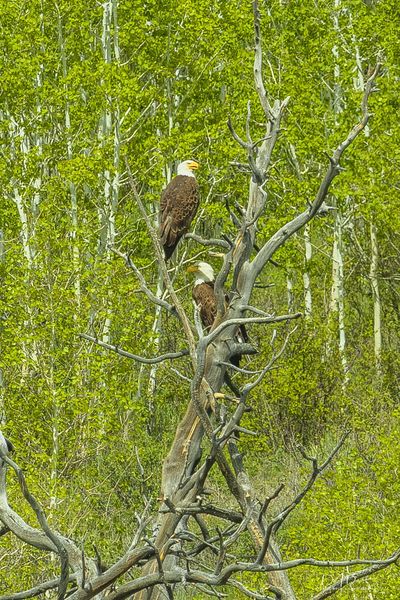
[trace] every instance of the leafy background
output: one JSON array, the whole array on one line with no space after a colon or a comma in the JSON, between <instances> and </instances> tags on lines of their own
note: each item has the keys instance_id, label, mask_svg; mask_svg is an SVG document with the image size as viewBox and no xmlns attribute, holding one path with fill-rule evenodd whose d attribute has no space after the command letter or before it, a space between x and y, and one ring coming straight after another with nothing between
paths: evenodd
<instances>
[{"instance_id":1,"label":"leafy background","mask_svg":"<svg viewBox=\"0 0 400 600\"><path fill-rule=\"evenodd\" d=\"M52 525L77 540L90 553L95 543L106 563L116 559L128 542L144 496L158 498L161 464L188 400L188 388L165 364L154 372L85 342L78 335L86 331L145 356L182 347L182 334L173 319L163 316L157 333L154 309L138 292L136 280L108 245L130 252L155 290L159 274L144 225L127 185L122 158L127 156L149 213L155 214L160 193L179 161L192 156L200 161L199 180L203 202L195 231L213 236L234 231L225 202L246 203L248 177L231 165L246 159L226 128L228 116L243 136L247 104L251 101L253 138L263 137L262 118L253 85L253 37L250 1L139 1L133 0L32 2L1 0L0 5L0 115L2 200L0 204L0 387L3 430L16 446L16 459L25 471L32 491L44 505ZM393 0L304 2L271 0L262 4L265 85L272 97L291 97L270 180L268 207L258 235L260 242L303 208L316 191L329 154L359 117L360 93L357 67L366 72L379 53L385 66L372 102L369 135L360 137L345 156L345 172L335 180L330 201L343 216L344 304L347 372L338 346L338 314L330 305L335 212L311 223L312 259L306 263L302 231L275 255L279 266L267 266L253 300L266 311L288 311L287 280L293 283L291 310L304 310L304 271L309 272L313 314L299 324L279 365L253 395L247 425L260 434L255 440L240 440L261 498L281 482L287 484L271 513L293 497L307 478L307 467L298 455L295 444L302 443L310 453L326 457L345 426L353 430L349 443L280 533L284 556L341 559L360 557L386 558L398 546L399 382L399 112L400 6ZM5 593L28 587L54 568L50 560L8 536L0 538L0 592ZM342 598L397 599L400 580L395 566L338 594ZM374 358L373 296L370 279L372 223L377 229L383 346L380 366ZM290 573L298 598L305 599L339 576L330 570L304 569ZM250 336L260 352L248 365L263 366L269 356L271 332L254 326ZM182 268L175 282L181 299L191 312L191 281ZM221 259L211 257L192 242L178 249L187 258L201 256L218 268ZM10 497L29 523L34 520L20 501L15 483L10 478ZM213 489L224 502L227 494L216 476ZM247 583L262 591L265 580L248 576ZM294 148L301 174L295 169L290 148ZM190 367L182 360L178 369Z\"/></svg>"}]
</instances>

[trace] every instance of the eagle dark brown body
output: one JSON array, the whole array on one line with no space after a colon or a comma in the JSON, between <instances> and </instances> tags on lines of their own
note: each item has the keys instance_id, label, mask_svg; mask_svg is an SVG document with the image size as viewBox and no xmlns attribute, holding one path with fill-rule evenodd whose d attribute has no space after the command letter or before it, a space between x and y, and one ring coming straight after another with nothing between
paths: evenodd
<instances>
[{"instance_id":1,"label":"eagle dark brown body","mask_svg":"<svg viewBox=\"0 0 400 600\"><path fill-rule=\"evenodd\" d=\"M217 300L214 289L215 277L212 266L200 260L196 265L192 265L187 268L187 272L196 274L195 284L192 291L192 297L199 310L201 320L204 327L208 333L215 321L217 314ZM247 332L244 325L240 325L234 334L234 340L239 343L248 343L249 339ZM224 375L225 382L236 395L240 396L240 391L231 378L228 371ZM229 359L232 365L239 367L241 355L234 352ZM225 294L225 311L229 305L229 297ZM246 348L246 354L254 354L256 350L249 352L249 348Z\"/></svg>"},{"instance_id":2,"label":"eagle dark brown body","mask_svg":"<svg viewBox=\"0 0 400 600\"><path fill-rule=\"evenodd\" d=\"M193 300L194 300L200 311L200 317L203 325L207 331L210 329L214 322L217 312L217 303L214 288L214 282L205 282L194 286L192 293ZM247 332L244 325L241 325L236 335L239 342L247 343L249 339ZM235 356L231 358L231 363L239 367L240 356ZM226 307L230 301L226 295L225 300Z\"/></svg>"},{"instance_id":3,"label":"eagle dark brown body","mask_svg":"<svg viewBox=\"0 0 400 600\"><path fill-rule=\"evenodd\" d=\"M200 316L203 326L208 330L210 329L215 319L217 312L217 306L216 297L214 291L214 282L205 282L194 286L192 293L193 300L194 300L200 311Z\"/></svg>"},{"instance_id":4,"label":"eagle dark brown body","mask_svg":"<svg viewBox=\"0 0 400 600\"><path fill-rule=\"evenodd\" d=\"M188 232L191 223L197 211L199 203L199 193L197 181L194 177L183 175L177 175L168 185L162 194L160 207L161 211L161 215L159 233L160 240L164 250L166 261L170 258L174 251L181 237Z\"/></svg>"}]
</instances>

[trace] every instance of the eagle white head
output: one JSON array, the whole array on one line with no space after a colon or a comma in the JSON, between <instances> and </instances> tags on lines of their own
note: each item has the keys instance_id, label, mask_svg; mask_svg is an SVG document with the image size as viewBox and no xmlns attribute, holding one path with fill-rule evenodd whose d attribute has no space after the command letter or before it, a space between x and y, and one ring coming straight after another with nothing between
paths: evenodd
<instances>
[{"instance_id":1,"label":"eagle white head","mask_svg":"<svg viewBox=\"0 0 400 600\"><path fill-rule=\"evenodd\" d=\"M193 170L195 170L199 168L199 163L193 160L185 160L179 164L177 170L177 174L180 175L192 177L195 177Z\"/></svg>"},{"instance_id":2,"label":"eagle white head","mask_svg":"<svg viewBox=\"0 0 400 600\"><path fill-rule=\"evenodd\" d=\"M214 270L211 265L205 262L200 261L196 264L188 267L187 272L195 273L196 275L195 285L199 285L203 283L210 282L214 282L215 278Z\"/></svg>"}]
</instances>

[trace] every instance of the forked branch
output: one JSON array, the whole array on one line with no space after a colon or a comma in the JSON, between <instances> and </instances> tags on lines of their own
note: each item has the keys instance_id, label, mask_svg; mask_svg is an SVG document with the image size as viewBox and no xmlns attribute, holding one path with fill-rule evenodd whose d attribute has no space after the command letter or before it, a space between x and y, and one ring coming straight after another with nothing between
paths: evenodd
<instances>
[{"instance_id":1,"label":"forked branch","mask_svg":"<svg viewBox=\"0 0 400 600\"><path fill-rule=\"evenodd\" d=\"M247 285L254 285L256 279L264 267L276 251L296 232L311 220L318 212L325 200L333 180L341 171L340 161L344 152L364 129L368 122L370 115L368 111L368 102L370 95L374 88L375 81L379 74L381 65L377 64L372 74L366 84L361 104L362 112L362 117L359 123L354 126L346 138L336 149L330 158L328 167L324 177L320 185L315 198L308 209L287 223L276 232L264 245L257 254L247 271Z\"/></svg>"},{"instance_id":2,"label":"forked branch","mask_svg":"<svg viewBox=\"0 0 400 600\"><path fill-rule=\"evenodd\" d=\"M106 343L94 337L87 334L79 334L79 338L80 337L94 343L99 346L108 350L110 350L120 355L131 359L143 364L155 364L160 363L167 360L171 360L183 357L188 355L189 351L186 349L176 352L166 353L157 357L151 358L142 357L129 352L123 350L117 346Z\"/></svg>"}]
</instances>

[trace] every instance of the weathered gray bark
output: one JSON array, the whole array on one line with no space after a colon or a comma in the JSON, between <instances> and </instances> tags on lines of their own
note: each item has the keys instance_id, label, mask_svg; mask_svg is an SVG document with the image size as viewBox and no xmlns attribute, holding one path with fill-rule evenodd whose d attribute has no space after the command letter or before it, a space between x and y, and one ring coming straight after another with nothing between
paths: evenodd
<instances>
[{"instance_id":1,"label":"weathered gray bark","mask_svg":"<svg viewBox=\"0 0 400 600\"><path fill-rule=\"evenodd\" d=\"M97 568L95 562L89 558L86 562L86 566L82 562L82 551L69 539L50 529L42 510L36 501L30 494L27 488L22 471L17 466L14 462L9 459L5 438L0 430L0 521L15 535L25 543L41 550L55 554L60 554L60 549L64 552L70 567L75 575L75 579L78 583L82 583L87 575L91 578L97 576ZM6 488L7 470L10 466L14 469L18 477L22 493L35 513L41 529L30 526L9 506ZM102 596L98 596L98 600L100 600Z\"/></svg>"},{"instance_id":2,"label":"weathered gray bark","mask_svg":"<svg viewBox=\"0 0 400 600\"><path fill-rule=\"evenodd\" d=\"M246 130L247 134L246 141L241 140L230 123L230 128L236 140L248 153L249 164L252 170L246 215L232 249L225 255L224 264L215 284L216 295L219 301L217 318L209 335L199 340L196 353L195 375L192 384L191 404L179 427L172 447L163 467L163 493L174 506L184 500L188 504L201 490L201 481L193 474L200 452L200 445L203 432L212 440L213 428L207 413L214 394L221 390L237 324L246 322L244 315L249 305L255 281L276 250L281 246L297 231L309 223L318 212L326 197L331 182L340 172L339 162L343 153L368 122L366 99L363 105L363 119L334 152L326 173L315 198L310 207L279 230L264 245L254 259L250 260L255 240L257 219L263 213L267 200L267 193L264 188L274 146L278 136L281 118L289 99L270 105L262 81L261 49L258 17L256 12L255 25L256 36L255 77L256 88L267 118L266 137L255 156L253 143L250 137L250 107L248 113ZM221 450L216 453L215 460L224 476L230 491L237 501L244 515L248 510L248 498ZM155 543L160 552L164 550L178 521L176 514L167 513L159 517L159 532ZM293 599L294 595L286 572L270 573L269 582L282 591L282 598ZM230 268L234 276L233 290L234 294L228 310L224 313L223 286ZM261 547L264 536L260 524L251 516L247 525L257 549ZM158 599L162 595L161 589L139 592L138 600ZM154 560L145 567L144 573L154 573L159 567ZM182 495L184 489L178 484L190 480L192 485L186 495ZM267 562L274 562L272 548L264 555Z\"/></svg>"},{"instance_id":3,"label":"weathered gray bark","mask_svg":"<svg viewBox=\"0 0 400 600\"><path fill-rule=\"evenodd\" d=\"M376 370L379 375L381 374L381 363L382 341L381 318L381 306L378 274L379 264L379 257L377 231L374 223L371 223L370 228L371 250L370 278L372 291L374 311L373 312L374 316L373 320L374 324L374 349Z\"/></svg>"},{"instance_id":4,"label":"weathered gray bark","mask_svg":"<svg viewBox=\"0 0 400 600\"><path fill-rule=\"evenodd\" d=\"M248 204L241 220L237 219L238 233L233 243L228 245L221 270L215 282L218 310L214 324L210 332L196 340L193 327L175 291L167 270L156 231L144 207L126 161L131 188L147 225L159 263L169 302L159 298L148 289L140 272L132 265L148 298L178 317L187 346L193 371L187 411L178 428L170 451L163 465L162 482L163 503L156 522L157 537L152 543L142 538L149 521L147 514L143 514L130 547L123 557L102 574L97 573L95 561L86 559L86 570L74 543L50 531L41 522L44 533L27 525L8 507L5 482L5 463L12 465L5 457L5 443L3 437L0 467L0 518L14 534L33 546L59 554L65 551L81 585L69 596L70 600L101 599L103 591L108 590L109 600L119 600L133 596L141 600L153 600L166 593L173 598L171 586L186 581L214 586L228 584L231 576L239 572L265 572L272 593L284 600L296 600L289 579L288 570L302 564L321 566L351 566L371 563L388 566L398 559L400 551L384 561L343 561L335 563L304 558L283 563L274 536L286 517L297 506L340 447L345 437L320 468L315 458L304 457L312 463L313 470L309 481L300 494L274 519L269 522L264 517L265 508L258 501L234 439L251 393L284 350L285 343L253 381L242 388L235 409L218 424L215 418L215 410L232 356L252 351L248 344L238 342L235 335L239 325L257 323L267 326L297 318L299 314L271 316L251 305L252 293L257 279L274 254L292 235L306 226L318 214L333 180L340 172L340 161L344 152L366 125L369 117L367 103L379 66L367 82L362 104L362 118L332 155L316 195L301 214L289 221L265 242L253 258L258 220L268 204L267 179L273 151L279 134L281 120L289 99L270 103L262 79L262 59L258 5L254 0L255 51L254 74L258 96L266 118L265 136L256 151L250 132L251 114L249 105L246 126L246 140L241 140L230 123L231 133L246 152L251 171ZM217 514L239 525L233 534L234 540L246 528L251 536L257 557L253 563L229 562L225 565L224 542L220 538L221 550L214 573L181 567L172 551L177 548L176 533L192 509L201 508L201 498L208 473L215 464L225 479L227 489L237 503L238 511L217 510ZM141 575L111 592L110 585L134 566L142 566ZM117 6L115 1L104 3L105 32L109 31L112 9ZM232 274L231 301L226 309L225 287L228 274ZM157 359L150 360L130 355L140 362L154 363ZM120 352L106 343L92 339L104 347ZM106 35L103 46L109 51L110 39ZM112 195L108 187L104 195L112 201ZM182 356L179 352L168 359ZM106 225L112 230L112 221Z\"/></svg>"}]
</instances>

